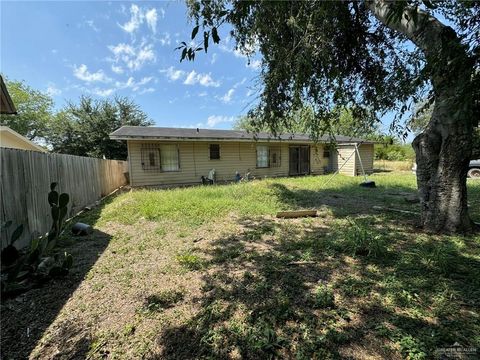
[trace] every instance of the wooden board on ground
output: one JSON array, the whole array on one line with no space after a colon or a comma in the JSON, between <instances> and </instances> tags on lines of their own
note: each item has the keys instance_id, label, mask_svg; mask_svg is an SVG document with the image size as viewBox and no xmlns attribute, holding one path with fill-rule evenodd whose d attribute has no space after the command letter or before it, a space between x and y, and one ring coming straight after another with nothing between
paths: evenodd
<instances>
[{"instance_id":1,"label":"wooden board on ground","mask_svg":"<svg viewBox=\"0 0 480 360\"><path fill-rule=\"evenodd\" d=\"M277 212L276 217L279 218L290 218L309 217L316 217L317 215L317 211L315 210L298 210L296 211L287 211Z\"/></svg>"}]
</instances>

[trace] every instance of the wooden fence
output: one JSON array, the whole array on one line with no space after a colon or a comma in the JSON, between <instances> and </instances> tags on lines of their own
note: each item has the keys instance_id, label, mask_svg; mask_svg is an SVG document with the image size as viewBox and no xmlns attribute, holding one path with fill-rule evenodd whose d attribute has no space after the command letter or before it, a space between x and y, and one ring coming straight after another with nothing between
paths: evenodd
<instances>
[{"instance_id":1,"label":"wooden fence","mask_svg":"<svg viewBox=\"0 0 480 360\"><path fill-rule=\"evenodd\" d=\"M114 190L127 183L126 173L128 168L126 161L107 160L69 155L45 153L5 148L0 148L0 168L1 172L0 197L1 212L0 219L2 223L9 220L14 222L7 231L1 231L1 245L2 249L7 245L12 231L20 224L24 224L24 231L22 237L14 244L19 248L29 245L33 232L46 233L50 228L52 219L47 198L51 182L58 182L57 189L58 193L65 192L70 195L69 209L67 217L73 216L84 207L93 203Z\"/></svg>"}]
</instances>

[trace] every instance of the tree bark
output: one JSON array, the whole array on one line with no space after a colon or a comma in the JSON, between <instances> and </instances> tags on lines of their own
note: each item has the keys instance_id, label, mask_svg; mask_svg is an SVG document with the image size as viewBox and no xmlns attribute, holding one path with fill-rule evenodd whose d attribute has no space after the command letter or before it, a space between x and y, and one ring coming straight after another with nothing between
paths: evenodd
<instances>
[{"instance_id":1,"label":"tree bark","mask_svg":"<svg viewBox=\"0 0 480 360\"><path fill-rule=\"evenodd\" d=\"M424 52L428 65L431 70L431 80L435 96L435 104L431 119L425 130L414 139L413 146L416 152L417 172L417 183L422 209L422 222L425 230L433 232L464 233L472 231L473 223L468 215L466 178L468 165L472 151L472 137L474 120L472 90L469 85L472 77L473 63L453 30L430 15L418 9L406 6L401 11L401 18L397 17L393 21L391 15L392 11L398 11L398 5L391 1L383 0L375 0L367 3L370 10L378 20L388 27L403 34Z\"/></svg>"}]
</instances>

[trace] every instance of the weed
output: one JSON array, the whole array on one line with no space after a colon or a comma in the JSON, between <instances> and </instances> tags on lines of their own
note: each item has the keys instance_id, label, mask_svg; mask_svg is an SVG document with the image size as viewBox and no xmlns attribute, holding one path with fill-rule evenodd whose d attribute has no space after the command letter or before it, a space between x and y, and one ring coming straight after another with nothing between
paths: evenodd
<instances>
[{"instance_id":1,"label":"weed","mask_svg":"<svg viewBox=\"0 0 480 360\"><path fill-rule=\"evenodd\" d=\"M204 260L200 257L198 255L194 254L190 251L186 251L176 256L176 259L180 265L189 270L199 270L203 268L205 264Z\"/></svg>"},{"instance_id":2,"label":"weed","mask_svg":"<svg viewBox=\"0 0 480 360\"><path fill-rule=\"evenodd\" d=\"M345 229L342 237L344 250L354 255L364 256L377 258L385 255L387 251L384 237L371 228L372 227L362 223L362 222L349 219L349 227Z\"/></svg>"},{"instance_id":3,"label":"weed","mask_svg":"<svg viewBox=\"0 0 480 360\"><path fill-rule=\"evenodd\" d=\"M329 308L334 307L334 295L332 290L327 286L322 284L322 285L317 286L314 292L314 307L317 308Z\"/></svg>"}]
</instances>

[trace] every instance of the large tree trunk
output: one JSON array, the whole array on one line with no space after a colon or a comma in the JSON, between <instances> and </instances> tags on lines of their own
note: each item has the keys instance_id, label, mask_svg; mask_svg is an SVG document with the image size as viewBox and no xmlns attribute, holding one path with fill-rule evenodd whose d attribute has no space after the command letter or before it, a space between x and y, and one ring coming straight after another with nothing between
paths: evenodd
<instances>
[{"instance_id":1,"label":"large tree trunk","mask_svg":"<svg viewBox=\"0 0 480 360\"><path fill-rule=\"evenodd\" d=\"M460 41L453 30L425 12L409 7L403 7L401 19L389 16L392 11L399 11L394 2L385 0L368 1L369 8L378 20L390 28L402 33L424 52L431 74L431 80L435 96L435 104L431 119L424 132L416 137L413 143L416 154L417 168L417 182L422 208L422 224L427 231L440 232L471 232L473 225L468 214L466 181L468 164L472 152L473 108L472 88L470 87L473 65Z\"/></svg>"}]
</instances>

